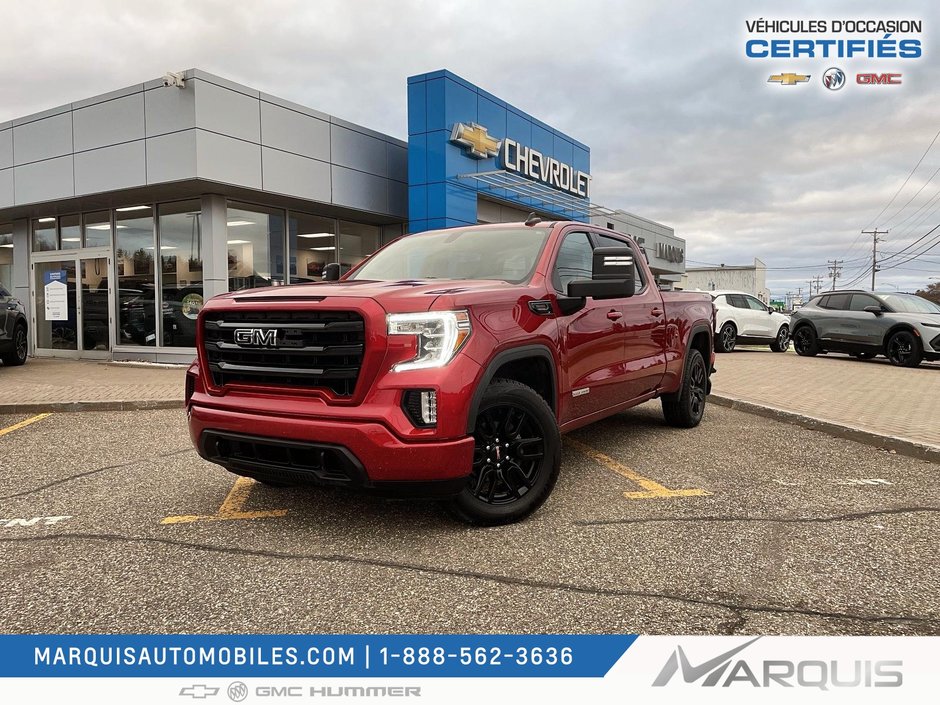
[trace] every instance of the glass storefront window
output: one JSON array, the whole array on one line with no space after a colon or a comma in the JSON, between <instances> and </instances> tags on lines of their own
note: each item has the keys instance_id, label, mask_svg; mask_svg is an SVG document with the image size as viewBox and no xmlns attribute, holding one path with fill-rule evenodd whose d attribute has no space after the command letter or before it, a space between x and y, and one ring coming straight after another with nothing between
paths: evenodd
<instances>
[{"instance_id":1,"label":"glass storefront window","mask_svg":"<svg viewBox=\"0 0 940 705\"><path fill-rule=\"evenodd\" d=\"M5 285L8 289L12 291L13 285L12 277L13 255L13 243L12 224L0 224L0 284Z\"/></svg>"},{"instance_id":2,"label":"glass storefront window","mask_svg":"<svg viewBox=\"0 0 940 705\"><path fill-rule=\"evenodd\" d=\"M376 226L345 221L339 221L340 244L340 261L344 272L354 266L373 253L379 248L381 228Z\"/></svg>"},{"instance_id":3,"label":"glass storefront window","mask_svg":"<svg viewBox=\"0 0 940 705\"><path fill-rule=\"evenodd\" d=\"M99 211L101 212L86 213L84 216L84 247L90 247L109 246L111 243L111 219L109 211Z\"/></svg>"},{"instance_id":4,"label":"glass storefront window","mask_svg":"<svg viewBox=\"0 0 940 705\"><path fill-rule=\"evenodd\" d=\"M63 216L59 217L59 225L61 249L78 249L81 245L81 237L80 216L76 214L75 215Z\"/></svg>"},{"instance_id":5,"label":"glass storefront window","mask_svg":"<svg viewBox=\"0 0 940 705\"><path fill-rule=\"evenodd\" d=\"M280 210L232 203L227 210L227 230L229 283L229 291L251 288L285 284L284 244L284 212Z\"/></svg>"},{"instance_id":6,"label":"glass storefront window","mask_svg":"<svg viewBox=\"0 0 940 705\"><path fill-rule=\"evenodd\" d=\"M152 209L115 212L116 257L115 264L118 282L117 299L119 331L118 340L119 344L155 346L157 337L154 250L154 221Z\"/></svg>"},{"instance_id":7,"label":"glass storefront window","mask_svg":"<svg viewBox=\"0 0 940 705\"><path fill-rule=\"evenodd\" d=\"M195 347L196 319L203 304L203 265L201 249L200 201L194 200L159 206L159 235L162 300L161 305L163 325L163 345L177 347Z\"/></svg>"},{"instance_id":8,"label":"glass storefront window","mask_svg":"<svg viewBox=\"0 0 940 705\"><path fill-rule=\"evenodd\" d=\"M324 265L338 261L336 255L335 232L336 222L332 219L305 214L290 212L288 225L290 260L290 283L300 282L321 281Z\"/></svg>"},{"instance_id":9,"label":"glass storefront window","mask_svg":"<svg viewBox=\"0 0 940 705\"><path fill-rule=\"evenodd\" d=\"M32 220L33 246L33 252L46 251L53 251L59 249L55 217L44 217Z\"/></svg>"}]
</instances>

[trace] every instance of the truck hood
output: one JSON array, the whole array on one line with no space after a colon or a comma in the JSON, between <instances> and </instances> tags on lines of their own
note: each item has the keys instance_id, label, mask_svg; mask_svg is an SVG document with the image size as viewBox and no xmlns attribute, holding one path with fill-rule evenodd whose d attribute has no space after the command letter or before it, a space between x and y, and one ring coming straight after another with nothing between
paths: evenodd
<instances>
[{"instance_id":1,"label":"truck hood","mask_svg":"<svg viewBox=\"0 0 940 705\"><path fill-rule=\"evenodd\" d=\"M428 311L435 300L442 295L457 296L470 293L507 291L519 287L503 281L487 280L446 280L424 279L418 280L384 281L354 280L349 281L308 283L276 287L270 287L231 292L216 298L227 298L247 303L254 302L272 303L294 301L351 298L367 298L375 300L389 313Z\"/></svg>"}]
</instances>

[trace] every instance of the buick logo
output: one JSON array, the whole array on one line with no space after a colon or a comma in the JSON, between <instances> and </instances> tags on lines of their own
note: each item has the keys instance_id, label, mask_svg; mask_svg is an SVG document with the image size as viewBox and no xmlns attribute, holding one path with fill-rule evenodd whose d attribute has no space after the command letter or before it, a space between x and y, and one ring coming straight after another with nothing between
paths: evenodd
<instances>
[{"instance_id":1,"label":"buick logo","mask_svg":"<svg viewBox=\"0 0 940 705\"><path fill-rule=\"evenodd\" d=\"M248 687L243 682L235 681L228 685L227 694L230 699L235 702L242 702L248 697Z\"/></svg>"},{"instance_id":2,"label":"buick logo","mask_svg":"<svg viewBox=\"0 0 940 705\"><path fill-rule=\"evenodd\" d=\"M833 67L826 70L822 79L825 87L830 90L835 91L840 89L845 85L846 81L845 74L841 69Z\"/></svg>"},{"instance_id":3,"label":"buick logo","mask_svg":"<svg viewBox=\"0 0 940 705\"><path fill-rule=\"evenodd\" d=\"M274 328L270 329L256 328L241 328L234 331L234 339L236 344L243 347L249 346L254 347L277 347L277 336L278 330Z\"/></svg>"}]
</instances>

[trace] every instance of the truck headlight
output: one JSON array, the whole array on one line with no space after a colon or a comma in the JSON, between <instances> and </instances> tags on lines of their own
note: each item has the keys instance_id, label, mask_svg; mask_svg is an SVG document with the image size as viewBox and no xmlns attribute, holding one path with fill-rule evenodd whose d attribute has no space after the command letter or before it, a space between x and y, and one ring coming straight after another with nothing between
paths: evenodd
<instances>
[{"instance_id":1,"label":"truck headlight","mask_svg":"<svg viewBox=\"0 0 940 705\"><path fill-rule=\"evenodd\" d=\"M417 337L417 355L411 360L396 364L392 370L397 372L402 371L442 367L449 363L470 336L472 330L468 311L442 311L438 312L395 314L387 314L387 335L411 335Z\"/></svg>"}]
</instances>

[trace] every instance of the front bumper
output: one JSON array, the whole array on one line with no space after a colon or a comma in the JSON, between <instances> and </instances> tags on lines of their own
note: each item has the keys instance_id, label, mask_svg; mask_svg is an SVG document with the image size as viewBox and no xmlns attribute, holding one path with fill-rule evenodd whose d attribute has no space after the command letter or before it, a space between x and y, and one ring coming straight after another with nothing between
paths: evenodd
<instances>
[{"instance_id":1,"label":"front bumper","mask_svg":"<svg viewBox=\"0 0 940 705\"><path fill-rule=\"evenodd\" d=\"M428 495L454 495L462 489L471 470L474 442L472 437L443 441L404 442L382 425L373 421L341 421L256 414L203 407L194 404L189 407L189 427L192 440L201 456L236 473L265 481L288 484L325 484L411 496Z\"/></svg>"}]
</instances>

